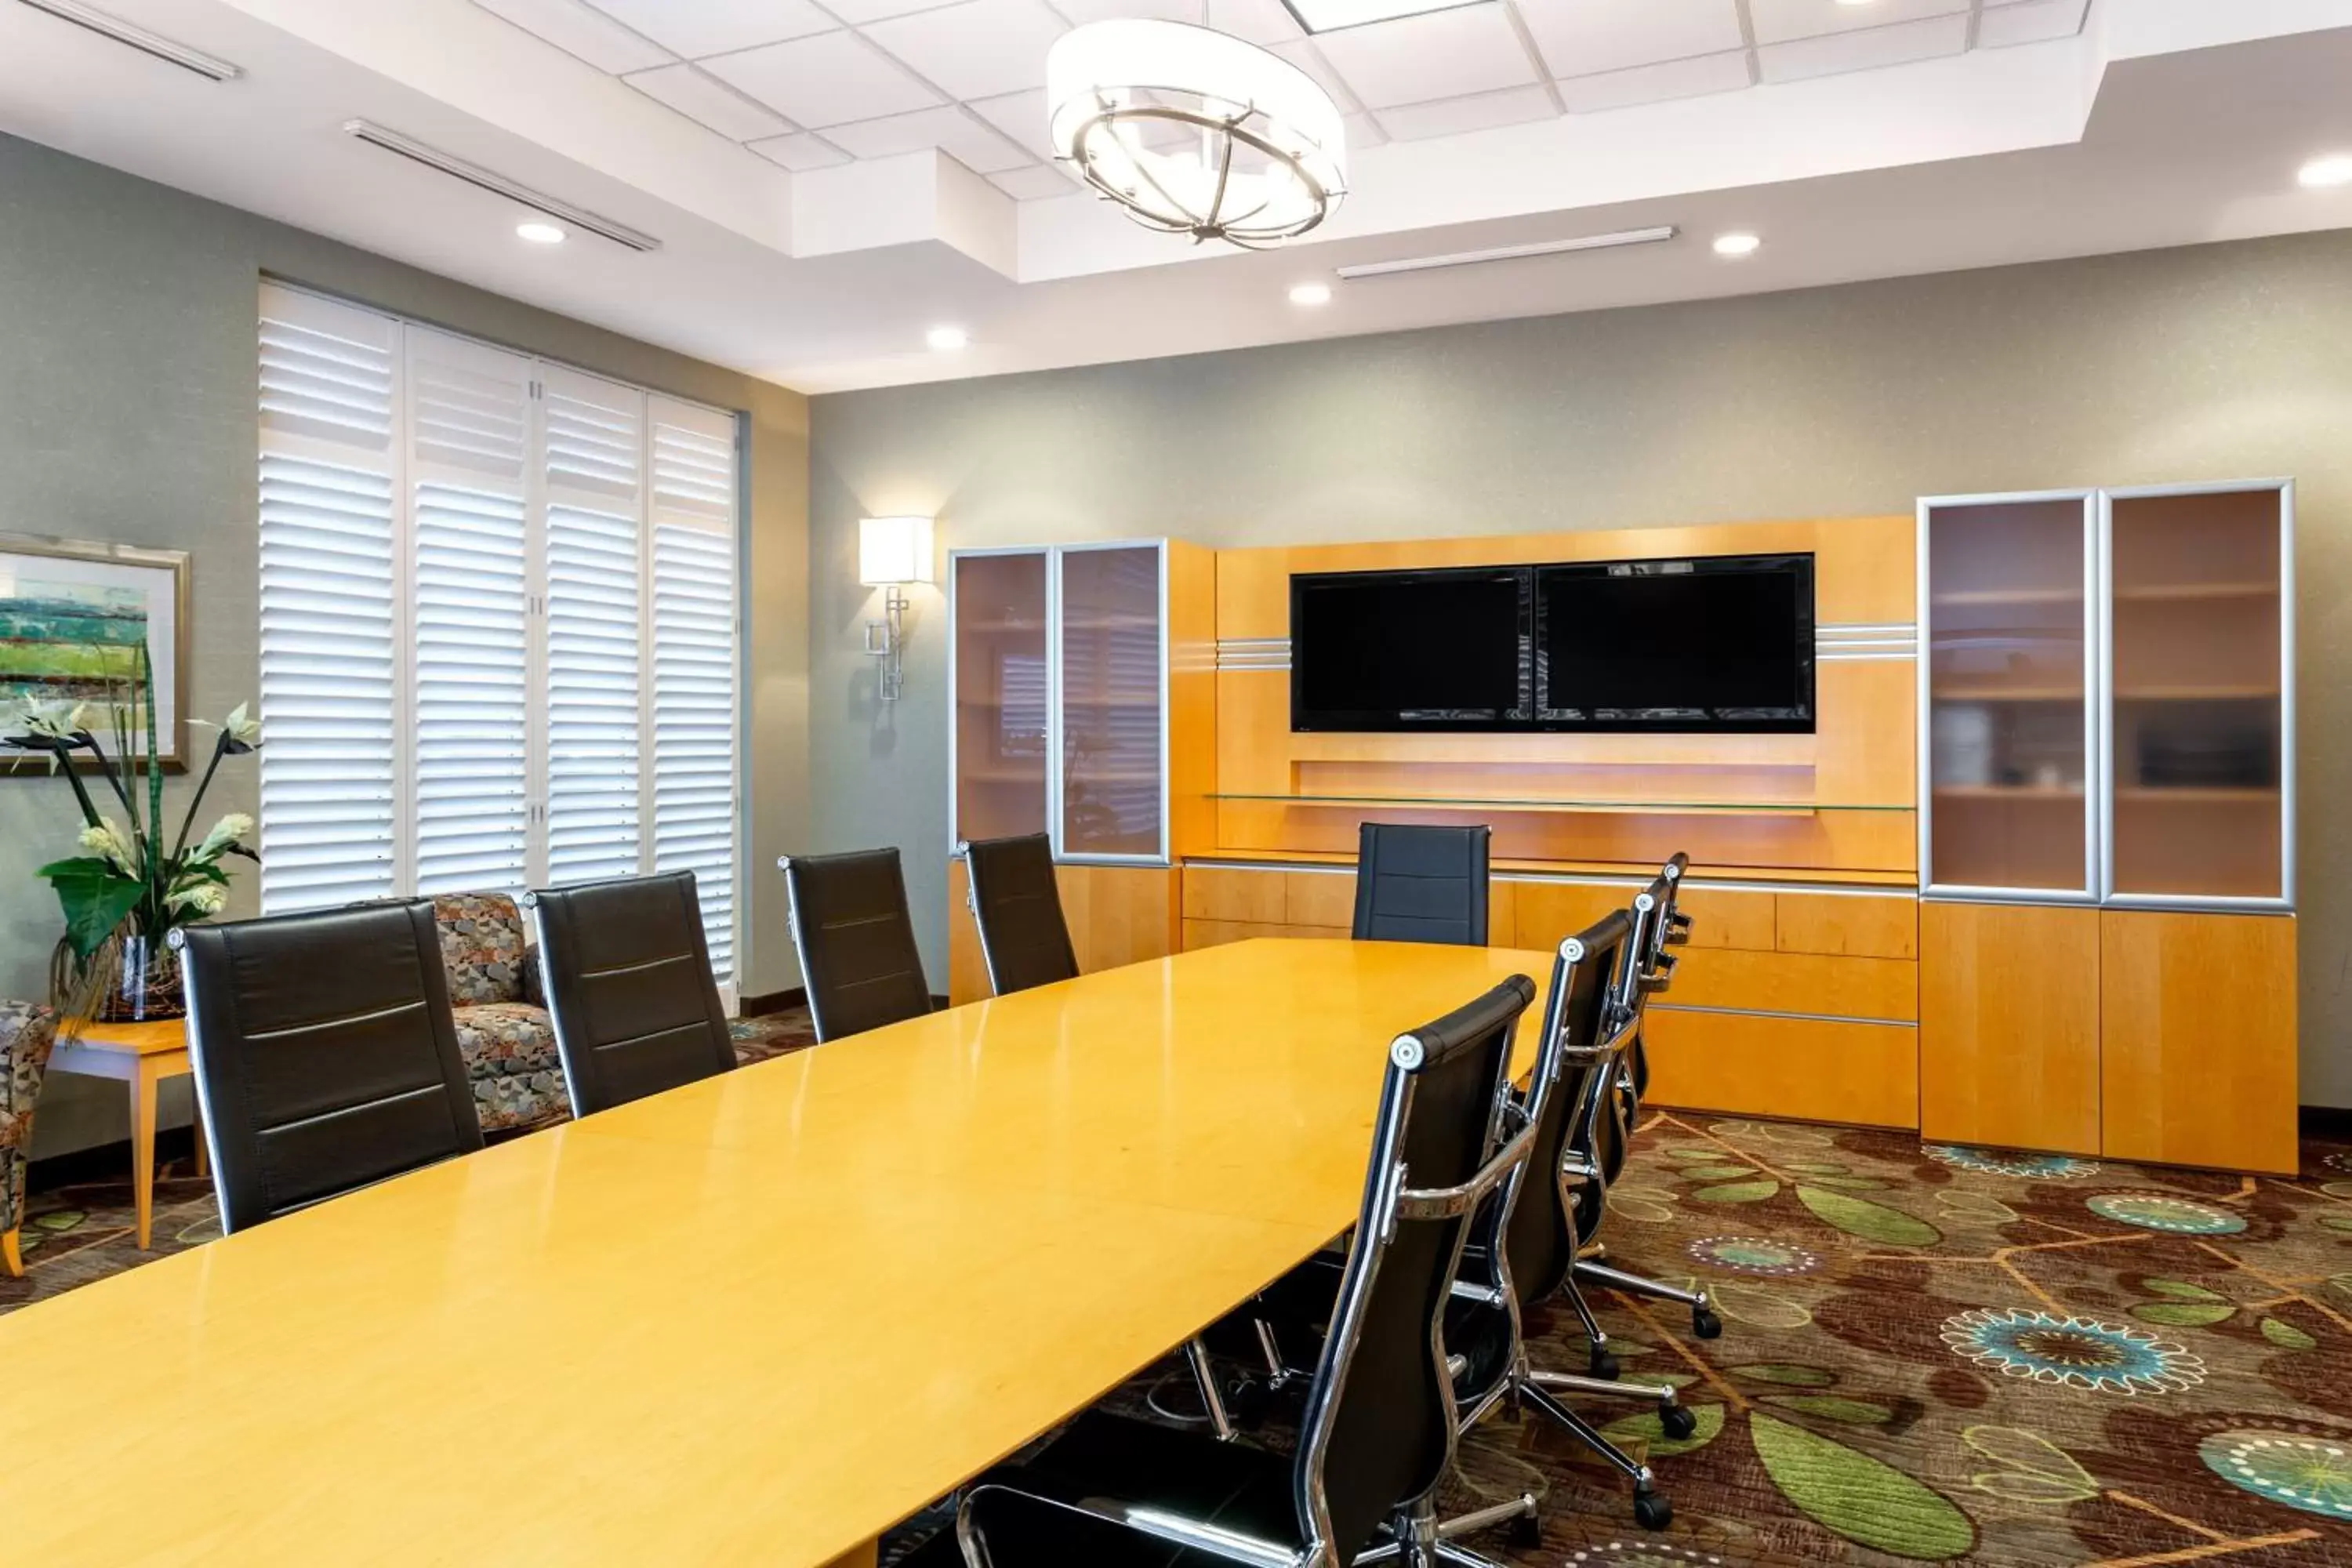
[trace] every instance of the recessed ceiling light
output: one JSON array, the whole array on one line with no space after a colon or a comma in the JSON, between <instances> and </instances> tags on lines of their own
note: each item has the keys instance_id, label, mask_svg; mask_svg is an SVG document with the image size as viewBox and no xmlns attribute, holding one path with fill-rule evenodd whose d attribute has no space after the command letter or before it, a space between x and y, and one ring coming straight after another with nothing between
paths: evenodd
<instances>
[{"instance_id":1,"label":"recessed ceiling light","mask_svg":"<svg viewBox=\"0 0 2352 1568\"><path fill-rule=\"evenodd\" d=\"M1713 249L1717 255L1728 258L1744 258L1754 254L1761 246L1760 238L1755 234L1744 232L1730 232L1719 236L1713 241Z\"/></svg>"},{"instance_id":2,"label":"recessed ceiling light","mask_svg":"<svg viewBox=\"0 0 2352 1568\"><path fill-rule=\"evenodd\" d=\"M562 243L567 237L564 229L554 223L538 220L529 220L517 225L515 231L519 237L532 244L551 246Z\"/></svg>"},{"instance_id":3,"label":"recessed ceiling light","mask_svg":"<svg viewBox=\"0 0 2352 1568\"><path fill-rule=\"evenodd\" d=\"M1851 7L1859 7L1875 3L1875 0L1836 0L1836 3L1843 6Z\"/></svg>"},{"instance_id":4,"label":"recessed ceiling light","mask_svg":"<svg viewBox=\"0 0 2352 1568\"><path fill-rule=\"evenodd\" d=\"M1305 31L1314 34L1464 6L1478 0L1283 0Z\"/></svg>"},{"instance_id":5,"label":"recessed ceiling light","mask_svg":"<svg viewBox=\"0 0 2352 1568\"><path fill-rule=\"evenodd\" d=\"M2352 153L2339 153L2316 158L2304 164L2298 174L2299 184L2307 188L2325 188L2352 184Z\"/></svg>"},{"instance_id":6,"label":"recessed ceiling light","mask_svg":"<svg viewBox=\"0 0 2352 1568\"><path fill-rule=\"evenodd\" d=\"M966 330L958 326L943 325L929 329L926 340L929 347L935 351L950 352L963 349L969 344L970 337Z\"/></svg>"},{"instance_id":7,"label":"recessed ceiling light","mask_svg":"<svg viewBox=\"0 0 2352 1568\"><path fill-rule=\"evenodd\" d=\"M1332 297L1332 289L1328 284L1318 281L1297 284L1288 291L1288 299L1296 305L1311 307L1328 304Z\"/></svg>"}]
</instances>

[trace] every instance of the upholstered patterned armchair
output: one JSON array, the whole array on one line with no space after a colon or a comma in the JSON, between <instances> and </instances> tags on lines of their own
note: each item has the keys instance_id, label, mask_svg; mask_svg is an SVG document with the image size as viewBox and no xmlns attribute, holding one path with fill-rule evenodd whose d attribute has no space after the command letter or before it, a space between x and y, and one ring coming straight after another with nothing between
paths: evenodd
<instances>
[{"instance_id":1,"label":"upholstered patterned armchair","mask_svg":"<svg viewBox=\"0 0 2352 1568\"><path fill-rule=\"evenodd\" d=\"M23 1274L18 1234L25 1205L26 1176L34 1108L55 1041L58 1021L56 1012L45 1005L0 1000L0 1268L13 1278Z\"/></svg>"},{"instance_id":2,"label":"upholstered patterned armchair","mask_svg":"<svg viewBox=\"0 0 2352 1568\"><path fill-rule=\"evenodd\" d=\"M551 1023L539 991L538 967L526 947L520 912L514 900L500 893L437 896L435 910L459 1047L468 1068L480 1126L486 1132L563 1121L569 1114L568 1096Z\"/></svg>"}]
</instances>

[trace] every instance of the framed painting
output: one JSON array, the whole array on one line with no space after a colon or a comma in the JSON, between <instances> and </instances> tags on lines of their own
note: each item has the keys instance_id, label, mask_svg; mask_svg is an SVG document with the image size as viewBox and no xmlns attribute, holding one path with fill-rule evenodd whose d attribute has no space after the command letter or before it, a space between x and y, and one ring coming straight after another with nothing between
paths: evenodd
<instances>
[{"instance_id":1,"label":"framed painting","mask_svg":"<svg viewBox=\"0 0 2352 1568\"><path fill-rule=\"evenodd\" d=\"M105 702L110 687L135 677L139 646L146 645L153 668L156 735L163 766L184 767L188 709L189 563L188 552L0 532L0 707L24 700Z\"/></svg>"}]
</instances>

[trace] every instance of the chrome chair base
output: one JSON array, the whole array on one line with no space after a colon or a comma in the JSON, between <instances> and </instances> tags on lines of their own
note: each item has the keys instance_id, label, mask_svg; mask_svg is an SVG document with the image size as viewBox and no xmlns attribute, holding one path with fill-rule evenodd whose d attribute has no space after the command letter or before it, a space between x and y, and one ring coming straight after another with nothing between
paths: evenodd
<instances>
[{"instance_id":1,"label":"chrome chair base","mask_svg":"<svg viewBox=\"0 0 2352 1568\"><path fill-rule=\"evenodd\" d=\"M1702 1341L1720 1338L1723 1324L1705 1289L1684 1290L1581 1257L1573 1265L1571 1285L1587 1282L1623 1293L1675 1302L1690 1308L1694 1335ZM1603 1342L1579 1290L1572 1289L1568 1292L1590 1334L1593 1335L1596 1354Z\"/></svg>"}]
</instances>

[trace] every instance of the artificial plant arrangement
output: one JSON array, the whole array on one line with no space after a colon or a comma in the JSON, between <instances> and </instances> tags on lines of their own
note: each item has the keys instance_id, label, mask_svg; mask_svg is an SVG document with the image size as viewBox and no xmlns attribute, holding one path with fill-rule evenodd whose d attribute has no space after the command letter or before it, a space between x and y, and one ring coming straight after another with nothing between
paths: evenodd
<instances>
[{"instance_id":1,"label":"artificial plant arrangement","mask_svg":"<svg viewBox=\"0 0 2352 1568\"><path fill-rule=\"evenodd\" d=\"M234 811L220 816L194 846L189 841L194 823L223 759L253 753L260 744L259 726L241 703L217 728L211 757L168 849L165 846L163 769L151 760L158 753L152 671L146 646L141 644L132 673L110 681L100 702L26 700L0 721L0 746L46 757L50 773L63 772L83 816L79 855L37 868L57 892L68 928L52 958L51 999L59 1006L96 993L100 1018L164 1018L184 1013L176 962L165 941L169 931L220 912L227 898L229 857L259 861L244 841L254 831L252 817ZM106 813L76 763L87 752L91 774L121 807L122 821ZM143 753L133 742L143 734Z\"/></svg>"}]
</instances>

